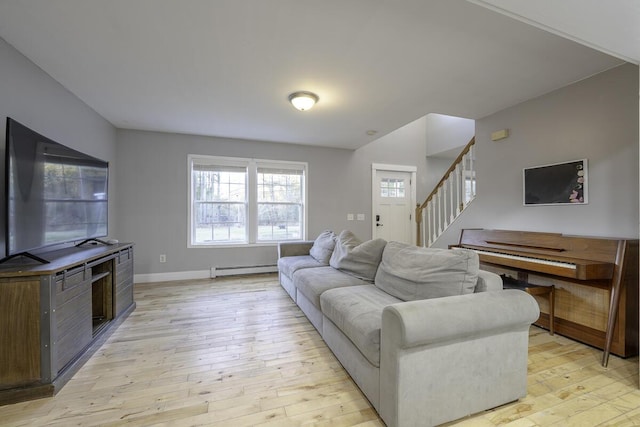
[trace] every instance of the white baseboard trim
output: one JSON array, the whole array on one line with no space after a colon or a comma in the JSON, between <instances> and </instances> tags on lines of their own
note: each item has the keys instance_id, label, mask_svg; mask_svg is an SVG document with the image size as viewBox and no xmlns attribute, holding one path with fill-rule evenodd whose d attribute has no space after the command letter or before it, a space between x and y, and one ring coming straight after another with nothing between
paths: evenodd
<instances>
[{"instance_id":1,"label":"white baseboard trim","mask_svg":"<svg viewBox=\"0 0 640 427\"><path fill-rule=\"evenodd\" d=\"M141 283L160 282L186 280L213 279L217 277L237 275L242 275L277 272L277 265L264 265L266 266L242 267L213 267L208 270L187 271L177 272L138 274L134 274L134 283Z\"/></svg>"},{"instance_id":2,"label":"white baseboard trim","mask_svg":"<svg viewBox=\"0 0 640 427\"><path fill-rule=\"evenodd\" d=\"M193 271L173 272L161 273L139 274L134 274L134 283L164 282L169 281L186 280L190 280L210 278L210 274L209 270L202 270L198 271Z\"/></svg>"}]
</instances>

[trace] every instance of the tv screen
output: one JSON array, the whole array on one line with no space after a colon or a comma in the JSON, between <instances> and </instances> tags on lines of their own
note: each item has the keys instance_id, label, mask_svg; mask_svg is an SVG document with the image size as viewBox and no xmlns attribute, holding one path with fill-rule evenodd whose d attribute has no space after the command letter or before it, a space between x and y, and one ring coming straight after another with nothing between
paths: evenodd
<instances>
[{"instance_id":1,"label":"tv screen","mask_svg":"<svg viewBox=\"0 0 640 427\"><path fill-rule=\"evenodd\" d=\"M12 119L7 117L6 134L5 166L6 222L6 256L12 256L54 245L107 236L108 222L108 163L58 143L43 136Z\"/></svg>"}]
</instances>

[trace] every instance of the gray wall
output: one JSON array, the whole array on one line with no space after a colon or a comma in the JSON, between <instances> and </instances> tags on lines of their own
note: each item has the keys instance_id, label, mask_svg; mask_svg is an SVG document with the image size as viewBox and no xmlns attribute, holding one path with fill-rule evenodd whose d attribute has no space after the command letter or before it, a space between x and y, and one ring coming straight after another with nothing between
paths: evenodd
<instances>
[{"instance_id":1,"label":"gray wall","mask_svg":"<svg viewBox=\"0 0 640 427\"><path fill-rule=\"evenodd\" d=\"M427 156L436 156L444 152L447 152L453 149L460 148L465 146L475 134L475 124L474 120L434 113L426 115L426 128ZM455 159L458 153L448 156Z\"/></svg>"},{"instance_id":2,"label":"gray wall","mask_svg":"<svg viewBox=\"0 0 640 427\"><path fill-rule=\"evenodd\" d=\"M425 136L426 130L426 119L423 117L412 122L395 131L388 134L356 150L350 164L351 173L348 188L348 196L350 212L356 212L365 213L365 221L355 221L351 227L358 237L365 238L371 238L372 232L371 210L372 206L372 190L371 186L372 174L371 163L405 166L413 166L417 168L416 178L418 182L416 188L417 204L427 197L426 148ZM363 206L363 210L355 211L358 206Z\"/></svg>"},{"instance_id":3,"label":"gray wall","mask_svg":"<svg viewBox=\"0 0 640 427\"><path fill-rule=\"evenodd\" d=\"M629 63L476 121L478 197L458 221L453 225L437 243L440 248L457 242L461 228L473 227L555 232L570 234L612 237L639 238L638 142L638 67ZM589 201L588 205L522 206L522 171L524 167L581 159L588 158L589 188ZM490 140L490 133L505 128L510 129L510 137L495 143Z\"/></svg>"},{"instance_id":4,"label":"gray wall","mask_svg":"<svg viewBox=\"0 0 640 427\"><path fill-rule=\"evenodd\" d=\"M211 267L246 266L275 264L276 250L274 245L231 248L187 248L188 229L187 216L188 190L188 173L187 154L197 154L308 162L308 237L313 238L326 228L339 229L346 227L346 215L345 206L348 195L343 189L343 182L347 179L349 159L353 154L351 150L331 149L305 146L187 135L138 131L118 130L118 165L117 172L122 183L118 196L119 239L136 242L135 274L142 274L207 270ZM167 254L167 263L159 263L159 254Z\"/></svg>"},{"instance_id":5,"label":"gray wall","mask_svg":"<svg viewBox=\"0 0 640 427\"><path fill-rule=\"evenodd\" d=\"M212 267L267 265L274 264L277 257L275 245L268 245L231 248L187 248L188 228L187 217L188 187L187 154L198 154L308 162L308 238L312 239L325 229L335 230L350 229L363 240L371 237L371 162L420 166L419 176L424 176L424 123L419 120L356 151L339 149L221 138L139 131L118 130L118 166L116 171L122 184L119 189L117 216L120 225L118 239L136 242L135 274L149 274L208 270ZM347 213L365 213L365 221L347 221ZM159 254L167 254L167 263L159 263Z\"/></svg>"},{"instance_id":6,"label":"gray wall","mask_svg":"<svg viewBox=\"0 0 640 427\"><path fill-rule=\"evenodd\" d=\"M55 141L110 162L113 168L115 161L116 131L114 127L56 81L2 39L0 39L0 151L2 151L0 158L4 159L6 117L8 116ZM109 210L110 232L117 228L114 212L115 207L117 177L111 174L110 179L110 191ZM0 253L4 256L4 231L1 231ZM4 171L0 175L0 189L4 189ZM0 215L4 215L4 207L0 206ZM0 217L0 224L4 224L4 219ZM0 167L4 169L4 162Z\"/></svg>"}]
</instances>

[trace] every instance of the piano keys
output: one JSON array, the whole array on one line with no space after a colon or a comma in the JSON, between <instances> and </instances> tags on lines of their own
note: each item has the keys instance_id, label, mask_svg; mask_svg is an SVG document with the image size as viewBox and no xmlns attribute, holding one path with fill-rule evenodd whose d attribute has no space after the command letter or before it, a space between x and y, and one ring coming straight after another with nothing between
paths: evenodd
<instances>
[{"instance_id":1,"label":"piano keys","mask_svg":"<svg viewBox=\"0 0 640 427\"><path fill-rule=\"evenodd\" d=\"M508 253L494 252L478 249L467 246L481 255L484 261L515 267L519 267L538 272L549 273L553 271L553 274L564 277L573 278L577 278L582 280L593 279L610 279L613 273L613 264L600 262L571 259L546 259Z\"/></svg>"},{"instance_id":2,"label":"piano keys","mask_svg":"<svg viewBox=\"0 0 640 427\"><path fill-rule=\"evenodd\" d=\"M583 237L549 233L499 230L463 229L458 246L477 251L483 269L510 276L518 280L538 285L555 285L555 332L604 350L602 363L606 366L610 353L625 357L638 355L638 240ZM549 326L548 302L541 298L537 298L541 308L541 317L536 324L545 328Z\"/></svg>"}]
</instances>

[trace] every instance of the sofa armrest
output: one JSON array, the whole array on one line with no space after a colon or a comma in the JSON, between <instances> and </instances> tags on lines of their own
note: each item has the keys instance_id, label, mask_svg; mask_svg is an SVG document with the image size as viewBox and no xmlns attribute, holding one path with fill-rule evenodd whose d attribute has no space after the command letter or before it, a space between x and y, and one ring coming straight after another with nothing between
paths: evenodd
<instances>
[{"instance_id":1,"label":"sofa armrest","mask_svg":"<svg viewBox=\"0 0 640 427\"><path fill-rule=\"evenodd\" d=\"M299 241L295 242L278 242L278 258L290 256L294 256L309 255L310 250L313 245L314 241Z\"/></svg>"},{"instance_id":2,"label":"sofa armrest","mask_svg":"<svg viewBox=\"0 0 640 427\"><path fill-rule=\"evenodd\" d=\"M384 307L381 334L390 333L394 335L394 340L402 348L424 345L431 345L491 334L497 331L526 329L539 318L539 307L535 299L526 293L518 290L505 290L493 292L485 292L449 297L399 303Z\"/></svg>"},{"instance_id":3,"label":"sofa armrest","mask_svg":"<svg viewBox=\"0 0 640 427\"><path fill-rule=\"evenodd\" d=\"M527 361L529 330L530 324L538 318L539 308L536 300L525 292L518 290L503 290L399 303L384 307L382 318L380 357L380 392L379 413L388 427L399 427L413 425L438 425L516 400L527 395Z\"/></svg>"},{"instance_id":4,"label":"sofa armrest","mask_svg":"<svg viewBox=\"0 0 640 427\"><path fill-rule=\"evenodd\" d=\"M479 270L477 282L475 287L474 292L481 292L503 290L503 283L502 279L499 275L492 272L487 271L483 270Z\"/></svg>"}]
</instances>

